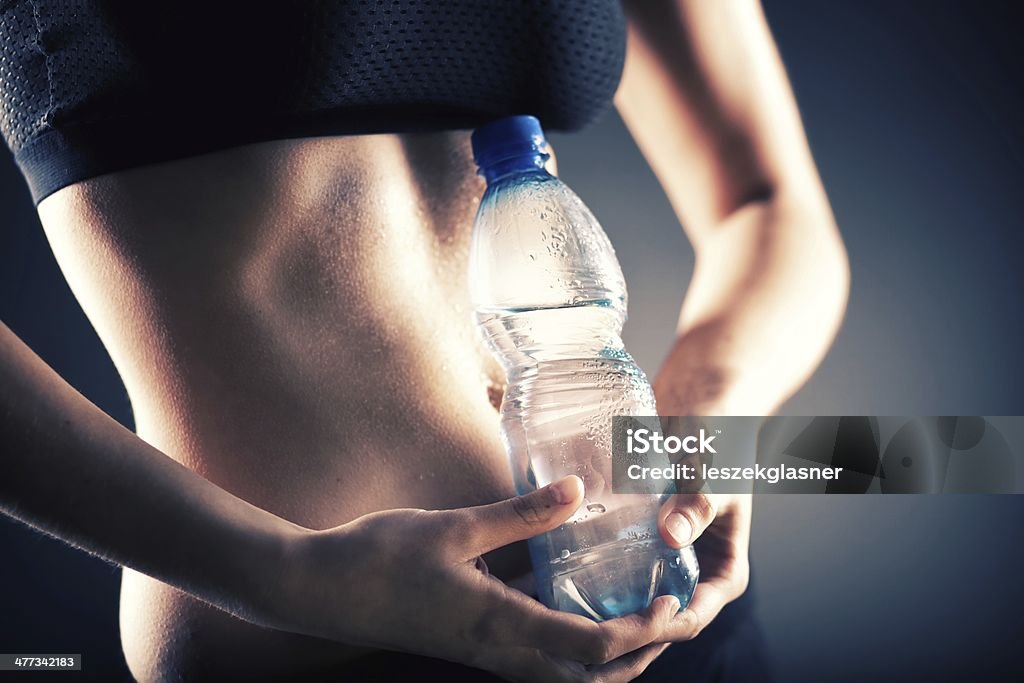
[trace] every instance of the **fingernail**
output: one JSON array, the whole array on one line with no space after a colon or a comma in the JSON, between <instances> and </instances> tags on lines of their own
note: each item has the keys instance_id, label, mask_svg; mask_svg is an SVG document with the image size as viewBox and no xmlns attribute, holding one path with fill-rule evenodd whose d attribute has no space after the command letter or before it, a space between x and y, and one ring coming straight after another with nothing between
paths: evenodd
<instances>
[{"instance_id":1,"label":"fingernail","mask_svg":"<svg viewBox=\"0 0 1024 683\"><path fill-rule=\"evenodd\" d=\"M680 545L684 545L688 543L692 534L692 527L685 517L680 512L672 512L666 519L665 523L666 529L670 536Z\"/></svg>"},{"instance_id":2,"label":"fingernail","mask_svg":"<svg viewBox=\"0 0 1024 683\"><path fill-rule=\"evenodd\" d=\"M575 476L570 476L553 483L549 487L551 496L556 504L563 505L571 502L576 499L579 493L581 482L579 478Z\"/></svg>"},{"instance_id":3,"label":"fingernail","mask_svg":"<svg viewBox=\"0 0 1024 683\"><path fill-rule=\"evenodd\" d=\"M670 615L675 615L680 610L681 604L678 598L674 596L667 596L670 598L666 601L668 604L667 609Z\"/></svg>"}]
</instances>

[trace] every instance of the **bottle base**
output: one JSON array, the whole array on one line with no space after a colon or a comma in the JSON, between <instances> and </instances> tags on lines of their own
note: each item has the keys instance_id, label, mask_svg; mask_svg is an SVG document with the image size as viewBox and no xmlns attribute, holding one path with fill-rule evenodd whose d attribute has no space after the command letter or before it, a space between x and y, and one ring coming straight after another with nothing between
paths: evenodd
<instances>
[{"instance_id":1,"label":"bottle base","mask_svg":"<svg viewBox=\"0 0 1024 683\"><path fill-rule=\"evenodd\" d=\"M655 598L665 595L674 595L680 601L681 609L687 605L695 589L699 573L696 556L692 545L677 551L659 542L648 539L624 543L619 541L576 553L568 558L557 558L548 564L548 577L538 576L542 602L551 608L601 621L631 614L646 608Z\"/></svg>"}]
</instances>

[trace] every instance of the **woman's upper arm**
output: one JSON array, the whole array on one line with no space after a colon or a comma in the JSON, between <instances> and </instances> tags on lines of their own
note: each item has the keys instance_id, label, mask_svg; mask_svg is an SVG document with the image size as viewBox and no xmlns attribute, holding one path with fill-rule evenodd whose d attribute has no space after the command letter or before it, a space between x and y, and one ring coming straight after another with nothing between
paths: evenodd
<instances>
[{"instance_id":1,"label":"woman's upper arm","mask_svg":"<svg viewBox=\"0 0 1024 683\"><path fill-rule=\"evenodd\" d=\"M616 100L618 110L661 183L692 240L698 244L702 235L745 204L785 195L830 213L808 146L790 86L759 3L755 0L642 0L624 3L630 26L625 69Z\"/></svg>"}]
</instances>

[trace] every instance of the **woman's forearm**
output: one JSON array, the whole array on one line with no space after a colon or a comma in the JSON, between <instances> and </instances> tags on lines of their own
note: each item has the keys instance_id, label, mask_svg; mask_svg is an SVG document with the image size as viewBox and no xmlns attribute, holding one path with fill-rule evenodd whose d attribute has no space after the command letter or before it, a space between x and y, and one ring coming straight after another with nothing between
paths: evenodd
<instances>
[{"instance_id":1,"label":"woman's forearm","mask_svg":"<svg viewBox=\"0 0 1024 683\"><path fill-rule=\"evenodd\" d=\"M109 417L68 385L6 327L0 326L0 511L103 558L142 571L247 619L274 578L273 573L283 540L295 526L228 493L152 447Z\"/></svg>"},{"instance_id":2,"label":"woman's forearm","mask_svg":"<svg viewBox=\"0 0 1024 683\"><path fill-rule=\"evenodd\" d=\"M654 386L663 414L770 414L806 381L825 355L837 332L845 310L849 285L849 273L845 250L828 209L806 204L797 198L776 197L743 206L703 239L697 250L696 268L680 316L677 340Z\"/></svg>"}]
</instances>

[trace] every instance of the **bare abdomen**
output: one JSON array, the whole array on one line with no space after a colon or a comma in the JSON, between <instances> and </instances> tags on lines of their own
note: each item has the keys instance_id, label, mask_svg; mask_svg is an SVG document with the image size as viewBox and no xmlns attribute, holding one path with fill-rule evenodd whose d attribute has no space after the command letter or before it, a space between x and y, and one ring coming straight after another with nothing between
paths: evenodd
<instances>
[{"instance_id":1,"label":"bare abdomen","mask_svg":"<svg viewBox=\"0 0 1024 683\"><path fill-rule=\"evenodd\" d=\"M331 138L268 143L97 178L59 191L40 204L40 214L60 266L115 362L130 395L139 436L232 493L301 525L330 528L372 511L400 507L449 508L490 502L512 495L511 477L499 439L497 414L491 400L502 377L474 330L465 281L470 227L480 191L464 134ZM133 673L156 680L189 672L214 678L291 675L357 654L348 647L253 627L151 579L126 570L122 598L122 638ZM525 555L512 550L490 560L497 576L514 576L527 570Z\"/></svg>"}]
</instances>

